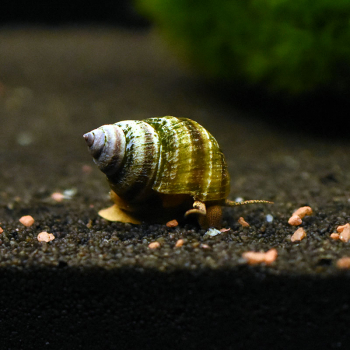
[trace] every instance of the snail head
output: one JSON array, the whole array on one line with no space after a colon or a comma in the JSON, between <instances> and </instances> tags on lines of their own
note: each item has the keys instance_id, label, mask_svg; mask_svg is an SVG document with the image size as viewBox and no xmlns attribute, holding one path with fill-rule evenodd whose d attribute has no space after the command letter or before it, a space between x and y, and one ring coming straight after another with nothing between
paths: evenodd
<instances>
[{"instance_id":1,"label":"snail head","mask_svg":"<svg viewBox=\"0 0 350 350\"><path fill-rule=\"evenodd\" d=\"M125 153L125 149L126 139L123 130L118 126L114 124L108 124L110 125L105 125L91 131L83 135L84 138L95 163L100 169L103 172L108 176L115 174L118 170L123 160Z\"/></svg>"}]
</instances>

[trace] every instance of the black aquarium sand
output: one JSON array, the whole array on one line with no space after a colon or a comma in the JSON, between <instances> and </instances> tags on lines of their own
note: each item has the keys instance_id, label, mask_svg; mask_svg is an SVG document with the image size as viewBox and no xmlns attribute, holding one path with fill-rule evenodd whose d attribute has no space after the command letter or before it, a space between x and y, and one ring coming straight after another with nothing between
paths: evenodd
<instances>
[{"instance_id":1,"label":"black aquarium sand","mask_svg":"<svg viewBox=\"0 0 350 350\"><path fill-rule=\"evenodd\" d=\"M328 118L315 119L327 97L306 107L302 115L271 105L272 117L266 107L259 108L260 98L231 96L224 88L210 88L180 65L154 34L100 28L22 29L3 28L0 32L0 227L4 230L0 235L0 338L3 349L293 349L345 349L349 347L350 273L336 265L339 259L350 255L350 243L330 238L338 226L350 222L350 146L346 134L348 125L336 120L342 106L336 104ZM111 205L106 178L93 163L82 135L101 125L128 119L141 119L165 115L188 117L199 122L216 137L226 157L231 177L231 199L264 199L274 201L273 205L258 204L234 208L225 208L223 227L230 230L212 237L193 223L182 223L176 227L144 223L139 226L108 222L98 216L97 211ZM291 236L298 227L289 225L288 220L294 210L302 206L311 206L314 214L303 218L302 225L308 235L301 242L291 242ZM279 254L272 264L249 265L242 255L246 251L267 251L274 247ZM45 230L56 238L49 242L38 242L37 235ZM23 215L31 215L36 221L27 228L18 221ZM242 216L251 226L244 228L237 222ZM51 197L56 192L63 194L64 199L58 202ZM159 248L149 249L150 242L159 242ZM182 247L174 247L180 238L184 240Z\"/></svg>"}]
</instances>

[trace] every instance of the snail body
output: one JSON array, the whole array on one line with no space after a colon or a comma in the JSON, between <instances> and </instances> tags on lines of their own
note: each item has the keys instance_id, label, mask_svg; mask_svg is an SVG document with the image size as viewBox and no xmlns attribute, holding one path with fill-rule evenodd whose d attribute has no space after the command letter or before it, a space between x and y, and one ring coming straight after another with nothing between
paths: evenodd
<instances>
[{"instance_id":1,"label":"snail body","mask_svg":"<svg viewBox=\"0 0 350 350\"><path fill-rule=\"evenodd\" d=\"M212 226L221 227L221 207L225 205L237 205L242 203L231 202L226 199L230 190L230 180L224 156L215 138L203 127L191 119L166 116L167 117L151 118L140 121L129 120L102 126L84 135L87 144L96 164L101 171L105 173L112 191L111 196L113 200L122 211L132 213L136 218L147 219L172 215L178 211L186 216L196 214L202 227ZM116 221L132 221L117 218Z\"/></svg>"}]
</instances>

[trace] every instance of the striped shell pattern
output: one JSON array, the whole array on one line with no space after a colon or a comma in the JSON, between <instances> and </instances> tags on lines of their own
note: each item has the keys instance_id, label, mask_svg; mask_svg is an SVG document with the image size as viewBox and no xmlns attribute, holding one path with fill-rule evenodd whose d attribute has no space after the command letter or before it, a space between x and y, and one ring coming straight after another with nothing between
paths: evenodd
<instances>
[{"instance_id":1,"label":"striped shell pattern","mask_svg":"<svg viewBox=\"0 0 350 350\"><path fill-rule=\"evenodd\" d=\"M167 117L151 118L140 121L125 121L103 126L84 135L87 144L97 166L106 174L112 190L120 197L129 203L139 203L146 202L148 198L156 193L167 194L188 194L195 200L204 202L225 200L229 194L230 182L226 162L218 144L214 137L203 127L191 119L168 116Z\"/></svg>"}]
</instances>

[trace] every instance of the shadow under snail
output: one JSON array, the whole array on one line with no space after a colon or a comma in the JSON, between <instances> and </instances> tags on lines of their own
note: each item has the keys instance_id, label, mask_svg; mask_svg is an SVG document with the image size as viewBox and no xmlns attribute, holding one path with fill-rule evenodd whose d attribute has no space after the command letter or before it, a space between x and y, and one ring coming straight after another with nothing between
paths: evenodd
<instances>
[{"instance_id":1,"label":"shadow under snail","mask_svg":"<svg viewBox=\"0 0 350 350\"><path fill-rule=\"evenodd\" d=\"M111 197L115 204L111 207L100 211L100 215L108 220L125 222L138 223L144 220L151 222L162 222L179 217L197 216L200 226L204 228L211 227L220 228L222 219L222 206L234 206L255 203L272 203L264 200L252 200L240 202L235 202L227 199L230 189L230 180L224 156L216 140L206 129L196 122L190 119L165 116L138 121L130 120L102 126L83 135L94 161L101 171L106 174L111 190Z\"/></svg>"}]
</instances>

